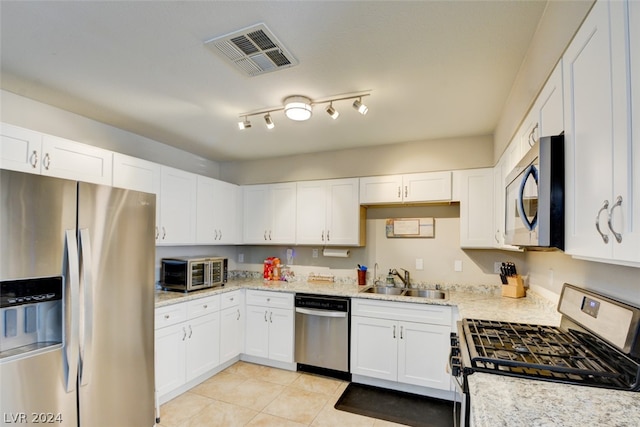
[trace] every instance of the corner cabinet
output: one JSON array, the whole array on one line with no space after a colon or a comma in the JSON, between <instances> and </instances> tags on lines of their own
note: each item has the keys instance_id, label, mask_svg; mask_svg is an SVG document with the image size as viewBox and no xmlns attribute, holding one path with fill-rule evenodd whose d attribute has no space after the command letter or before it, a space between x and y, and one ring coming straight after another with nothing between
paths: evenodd
<instances>
[{"instance_id":1,"label":"corner cabinet","mask_svg":"<svg viewBox=\"0 0 640 427\"><path fill-rule=\"evenodd\" d=\"M450 201L452 197L452 175L450 171L434 172L360 178L360 203L364 205L375 204L402 203L424 203Z\"/></svg>"},{"instance_id":2,"label":"corner cabinet","mask_svg":"<svg viewBox=\"0 0 640 427\"><path fill-rule=\"evenodd\" d=\"M494 172L493 168L477 169L455 171L460 184L460 247L465 248L495 248L494 211Z\"/></svg>"},{"instance_id":3,"label":"corner cabinet","mask_svg":"<svg viewBox=\"0 0 640 427\"><path fill-rule=\"evenodd\" d=\"M243 244L289 244L295 242L296 220L296 182L289 183L258 185L248 185L242 187L243 199Z\"/></svg>"},{"instance_id":4,"label":"corner cabinet","mask_svg":"<svg viewBox=\"0 0 640 427\"><path fill-rule=\"evenodd\" d=\"M161 166L160 220L158 224L159 230L159 236L156 244L168 245L185 244L194 244L196 236L196 188L197 175L188 172L168 167Z\"/></svg>"},{"instance_id":5,"label":"corner cabinet","mask_svg":"<svg viewBox=\"0 0 640 427\"><path fill-rule=\"evenodd\" d=\"M364 229L365 221L363 213L365 209L360 207L359 200L359 179L343 179L297 182L296 231L296 244L302 244L343 245L360 246L364 245L365 234Z\"/></svg>"},{"instance_id":6,"label":"corner cabinet","mask_svg":"<svg viewBox=\"0 0 640 427\"><path fill-rule=\"evenodd\" d=\"M237 230L237 202L239 186L203 176L197 176L196 215L196 227L197 231L195 243L216 245L225 244L233 244L238 241Z\"/></svg>"},{"instance_id":7,"label":"corner cabinet","mask_svg":"<svg viewBox=\"0 0 640 427\"><path fill-rule=\"evenodd\" d=\"M563 74L565 110L566 188L566 253L574 256L616 263L640 263L640 195L638 173L640 145L637 134L629 131L638 129L638 87L640 80L638 29L638 6L636 2L597 1L565 53Z\"/></svg>"},{"instance_id":8,"label":"corner cabinet","mask_svg":"<svg viewBox=\"0 0 640 427\"><path fill-rule=\"evenodd\" d=\"M451 317L451 307L423 304L401 303L362 299L352 299L351 341L351 374L441 390L450 391L450 376L446 370L450 347Z\"/></svg>"}]
</instances>

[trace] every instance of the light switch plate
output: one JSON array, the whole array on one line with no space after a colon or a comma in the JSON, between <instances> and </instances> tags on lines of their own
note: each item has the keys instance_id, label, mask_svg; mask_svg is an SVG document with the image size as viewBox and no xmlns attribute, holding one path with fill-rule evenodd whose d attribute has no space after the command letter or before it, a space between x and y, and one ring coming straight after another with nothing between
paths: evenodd
<instances>
[{"instance_id":1,"label":"light switch plate","mask_svg":"<svg viewBox=\"0 0 640 427\"><path fill-rule=\"evenodd\" d=\"M457 272L462 272L463 269L462 264L462 260L455 260L454 263L454 271Z\"/></svg>"},{"instance_id":2,"label":"light switch plate","mask_svg":"<svg viewBox=\"0 0 640 427\"><path fill-rule=\"evenodd\" d=\"M312 252L312 258L318 258L318 249L313 249Z\"/></svg>"},{"instance_id":3,"label":"light switch plate","mask_svg":"<svg viewBox=\"0 0 640 427\"><path fill-rule=\"evenodd\" d=\"M243 263L244 261L244 255L245 254L242 253L238 254L238 261L239 263Z\"/></svg>"}]
</instances>

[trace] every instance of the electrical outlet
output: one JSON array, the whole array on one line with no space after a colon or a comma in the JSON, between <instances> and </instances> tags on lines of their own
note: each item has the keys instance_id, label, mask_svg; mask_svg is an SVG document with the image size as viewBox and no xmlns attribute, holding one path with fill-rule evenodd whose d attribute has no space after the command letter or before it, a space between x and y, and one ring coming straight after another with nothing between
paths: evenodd
<instances>
[{"instance_id":1,"label":"electrical outlet","mask_svg":"<svg viewBox=\"0 0 640 427\"><path fill-rule=\"evenodd\" d=\"M500 269L502 265L502 263L500 262L494 262L494 272L495 274L499 274L501 273Z\"/></svg>"},{"instance_id":2,"label":"electrical outlet","mask_svg":"<svg viewBox=\"0 0 640 427\"><path fill-rule=\"evenodd\" d=\"M244 263L244 255L243 253L239 253L238 256L238 262L240 263Z\"/></svg>"},{"instance_id":3,"label":"electrical outlet","mask_svg":"<svg viewBox=\"0 0 640 427\"><path fill-rule=\"evenodd\" d=\"M455 260L454 263L454 271L457 272L462 272L463 268L462 267L462 260Z\"/></svg>"},{"instance_id":4,"label":"electrical outlet","mask_svg":"<svg viewBox=\"0 0 640 427\"><path fill-rule=\"evenodd\" d=\"M312 258L318 258L318 249L312 249Z\"/></svg>"},{"instance_id":5,"label":"electrical outlet","mask_svg":"<svg viewBox=\"0 0 640 427\"><path fill-rule=\"evenodd\" d=\"M424 270L424 263L422 258L420 258L415 260L415 269L419 271Z\"/></svg>"}]
</instances>

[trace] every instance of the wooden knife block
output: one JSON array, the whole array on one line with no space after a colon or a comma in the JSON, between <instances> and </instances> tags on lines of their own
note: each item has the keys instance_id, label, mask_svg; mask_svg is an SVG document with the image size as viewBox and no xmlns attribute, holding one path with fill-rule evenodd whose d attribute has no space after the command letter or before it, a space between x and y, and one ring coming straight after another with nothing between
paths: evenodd
<instances>
[{"instance_id":1,"label":"wooden knife block","mask_svg":"<svg viewBox=\"0 0 640 427\"><path fill-rule=\"evenodd\" d=\"M508 284L502 286L502 296L505 297L516 298L520 298L525 296L525 290L523 280L519 274L515 276L508 276L507 278Z\"/></svg>"}]
</instances>

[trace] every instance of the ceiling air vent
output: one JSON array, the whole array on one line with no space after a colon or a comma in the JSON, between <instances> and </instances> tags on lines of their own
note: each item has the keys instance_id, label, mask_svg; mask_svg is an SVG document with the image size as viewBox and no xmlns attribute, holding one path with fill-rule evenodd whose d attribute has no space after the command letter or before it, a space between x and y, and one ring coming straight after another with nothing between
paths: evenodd
<instances>
[{"instance_id":1,"label":"ceiling air vent","mask_svg":"<svg viewBox=\"0 0 640 427\"><path fill-rule=\"evenodd\" d=\"M264 24L260 24L206 41L204 45L218 54L221 54L233 64L249 76L254 76L297 65L298 61L286 49Z\"/></svg>"}]
</instances>

